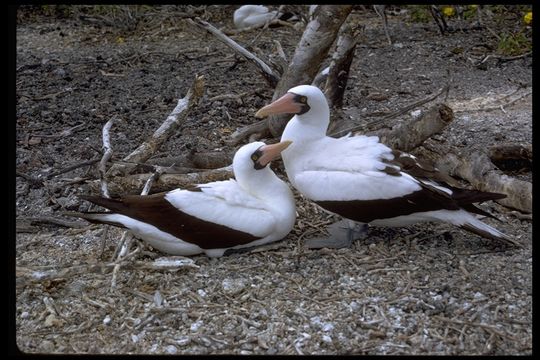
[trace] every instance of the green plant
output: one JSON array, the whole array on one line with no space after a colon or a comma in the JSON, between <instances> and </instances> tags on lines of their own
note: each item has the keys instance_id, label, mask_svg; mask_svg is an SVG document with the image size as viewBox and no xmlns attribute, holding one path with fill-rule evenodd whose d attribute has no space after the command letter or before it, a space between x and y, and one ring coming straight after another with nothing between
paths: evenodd
<instances>
[{"instance_id":1,"label":"green plant","mask_svg":"<svg viewBox=\"0 0 540 360\"><path fill-rule=\"evenodd\" d=\"M410 5L409 7L410 15L410 19L412 22L419 23L428 23L431 19L431 15L429 11L428 7L421 5Z\"/></svg>"},{"instance_id":2,"label":"green plant","mask_svg":"<svg viewBox=\"0 0 540 360\"><path fill-rule=\"evenodd\" d=\"M532 50L532 42L522 31L515 33L505 33L501 34L499 39L497 48L498 52L504 55L513 56L522 54Z\"/></svg>"}]
</instances>

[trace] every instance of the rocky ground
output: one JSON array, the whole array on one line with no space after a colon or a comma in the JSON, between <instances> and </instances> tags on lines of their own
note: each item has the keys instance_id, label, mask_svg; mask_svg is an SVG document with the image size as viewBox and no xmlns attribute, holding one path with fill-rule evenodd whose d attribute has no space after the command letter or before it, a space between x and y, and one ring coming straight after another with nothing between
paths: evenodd
<instances>
[{"instance_id":1,"label":"rocky ground","mask_svg":"<svg viewBox=\"0 0 540 360\"><path fill-rule=\"evenodd\" d=\"M185 94L197 73L206 76L205 94L176 135L163 146L155 157L186 153L189 149L235 151L226 141L236 129L255 121L254 112L270 101L273 92L250 62L236 59L232 51L210 35L201 32L175 16L180 10L147 9L150 19L131 29L118 20L110 22L59 16L20 16L17 27L16 118L16 220L16 339L19 350L28 353L179 354L502 354L521 355L532 354L532 220L494 202L481 205L502 221L485 220L522 243L523 248L513 250L443 224L424 224L398 229L370 228L368 236L346 249L307 249L299 245L338 219L298 196L298 219L292 233L268 250L214 259L196 255L175 271L148 269L148 264L165 255L146 247L118 270L113 289L110 261L123 232L110 228L104 249L100 240L105 227L85 224L80 228L67 228L36 217L64 219L58 211L87 209L75 195L85 192L85 181L99 178L95 163L53 176L56 171L101 157L101 128L113 115L124 119L112 128L113 161L123 158L150 135ZM388 18L394 44L388 46L379 18L370 11L355 10L355 16L366 24L365 38L356 49L344 102L345 113L357 117L377 111L395 110L438 91L452 75L448 104L467 104L474 99L501 96L532 86L532 57L502 62L494 58L477 67L478 52L495 53L497 39L486 29L440 35L434 23L412 23L405 14ZM463 151L483 150L498 142L532 143L532 100L530 95L498 109L460 109L453 123L432 140ZM243 33L232 37L241 44L250 44L261 56L272 53L274 39L278 39L290 59L303 29L280 27ZM233 6L199 7L199 15L219 27L232 28ZM26 276L36 269L64 271L63 276L38 282ZM513 26L490 19L490 29L500 33ZM531 170L508 174L532 182ZM280 160L272 167L286 180ZM217 101L211 98L225 94L242 95ZM372 93L386 94L382 97L368 96Z\"/></svg>"}]
</instances>

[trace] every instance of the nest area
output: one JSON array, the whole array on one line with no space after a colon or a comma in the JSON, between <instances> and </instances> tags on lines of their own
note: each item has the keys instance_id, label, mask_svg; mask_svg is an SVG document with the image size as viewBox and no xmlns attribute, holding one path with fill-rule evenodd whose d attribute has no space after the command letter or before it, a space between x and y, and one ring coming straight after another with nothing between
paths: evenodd
<instances>
[{"instance_id":1,"label":"nest area","mask_svg":"<svg viewBox=\"0 0 540 360\"><path fill-rule=\"evenodd\" d=\"M115 114L125 119L110 130L115 161L124 157L152 133L188 89L196 73L205 75L205 93L179 130L159 151L161 156L188 153L190 149L232 152L236 149L225 140L238 128L252 123L255 111L270 100L273 92L255 69L210 35L204 35L174 17L175 12L192 12L219 27L232 26L232 7L207 6L155 12L153 19L123 26L105 21L109 15L91 16L95 20L49 17L22 21L17 27L17 171L26 176L17 176L16 293L16 340L19 350L29 353L181 354L492 354L532 354L532 219L493 202L481 205L503 221L484 220L520 240L524 248L511 250L444 224L422 224L398 229L370 228L368 236L346 249L307 249L303 241L339 220L296 193L298 219L292 232L282 241L248 253L213 259L202 256L171 260L161 267L157 266L164 255L134 240L131 253L116 271L113 257L123 232L112 227L107 230L105 246L101 249L104 226L51 223L59 209L78 210L82 203L76 197L84 181L99 178L94 158L100 155L102 125ZM389 46L377 15L368 12L356 14L368 24L364 35L369 40L356 48L343 105L346 114L393 111L414 100L436 92L445 82L446 68L452 68L453 86L449 100L461 104L490 92L507 95L519 84L531 84L530 57L507 62L485 61L486 68L473 67L466 58L478 44L492 45L490 31L456 32L441 38L435 24L409 23L399 16L388 16L396 45ZM463 149L489 147L496 141L531 143L532 131L532 101L528 96L501 109L461 111L442 133L426 142L425 149L442 144ZM258 36L252 51L270 54L273 39L278 39L290 59L302 32L292 27L278 27L237 34L234 40L246 44ZM84 161L90 164L49 178L41 185L33 181ZM511 175L531 182L532 173L525 169ZM285 180L279 161L271 166Z\"/></svg>"}]
</instances>

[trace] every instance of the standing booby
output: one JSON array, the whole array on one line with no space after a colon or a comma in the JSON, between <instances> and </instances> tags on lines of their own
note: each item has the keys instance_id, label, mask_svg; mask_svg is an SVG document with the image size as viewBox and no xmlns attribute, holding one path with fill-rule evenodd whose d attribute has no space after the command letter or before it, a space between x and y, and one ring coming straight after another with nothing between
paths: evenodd
<instances>
[{"instance_id":1,"label":"standing booby","mask_svg":"<svg viewBox=\"0 0 540 360\"><path fill-rule=\"evenodd\" d=\"M295 222L296 214L294 198L289 186L277 177L268 164L290 145L290 140L272 145L266 145L262 142L253 142L243 146L235 154L232 165L236 180L219 181L201 184L189 189L178 189L146 196L126 196L119 199L112 199L95 196L82 196L87 200L111 210L111 212L81 213L76 215L92 222L103 223L127 228L136 236L162 252L177 255L193 255L205 252L208 257L221 257L227 249L237 249L261 245L282 239L290 232Z\"/></svg>"},{"instance_id":2,"label":"standing booby","mask_svg":"<svg viewBox=\"0 0 540 360\"><path fill-rule=\"evenodd\" d=\"M379 142L379 138L375 136L346 136L339 138L326 137L329 120L329 107L323 92L315 86L302 85L290 89L285 95L258 111L255 117L263 117L274 114L295 114L285 127L281 141L292 141L292 145L282 153L285 168L290 182L299 192L325 209L351 220L379 226L404 226L423 221L440 221L450 223L487 238L501 240L515 244L511 238L476 218L474 214L493 217L488 213L476 207L474 203L507 197L502 194L457 188L449 185L438 170L410 154L394 150Z\"/></svg>"}]
</instances>

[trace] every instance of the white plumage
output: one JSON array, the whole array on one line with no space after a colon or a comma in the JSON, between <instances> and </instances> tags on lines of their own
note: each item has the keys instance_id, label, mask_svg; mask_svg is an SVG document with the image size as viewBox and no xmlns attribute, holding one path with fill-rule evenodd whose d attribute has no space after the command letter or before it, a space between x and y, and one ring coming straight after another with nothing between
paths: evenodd
<instances>
[{"instance_id":1,"label":"white plumage","mask_svg":"<svg viewBox=\"0 0 540 360\"><path fill-rule=\"evenodd\" d=\"M288 146L289 141L267 146L261 142L255 142L243 146L236 153L233 160L233 169L236 179L200 184L190 189L176 189L168 192L146 196L127 196L119 200L96 197L83 197L88 200L111 210L111 213L85 213L76 215L91 221L107 223L128 228L135 235L157 249L167 253L178 255L192 255L204 252L209 256L222 256L226 249L236 249L255 246L279 240L286 236L294 225L296 213L294 199L290 188L266 165Z\"/></svg>"},{"instance_id":2,"label":"white plumage","mask_svg":"<svg viewBox=\"0 0 540 360\"><path fill-rule=\"evenodd\" d=\"M262 117L273 114L288 113L295 114L283 131L282 141L293 141L291 146L281 154L289 180L298 191L324 208L353 220L379 226L403 226L422 221L441 221L448 222L483 236L515 243L512 239L477 219L472 213L491 216L484 211L474 206L475 202L505 198L501 194L456 188L436 179L441 176L436 169L423 164L412 155L395 151L382 144L376 136L347 136L336 139L326 136L329 120L329 109L327 101L321 90L314 86L302 85L291 89L281 98L259 110L255 116ZM409 170L402 169L406 163Z\"/></svg>"},{"instance_id":3,"label":"white plumage","mask_svg":"<svg viewBox=\"0 0 540 360\"><path fill-rule=\"evenodd\" d=\"M270 21L276 17L278 11L270 11L266 6L258 5L243 5L234 12L233 19L235 25L237 29L242 29L259 26L264 26L267 21Z\"/></svg>"}]
</instances>

